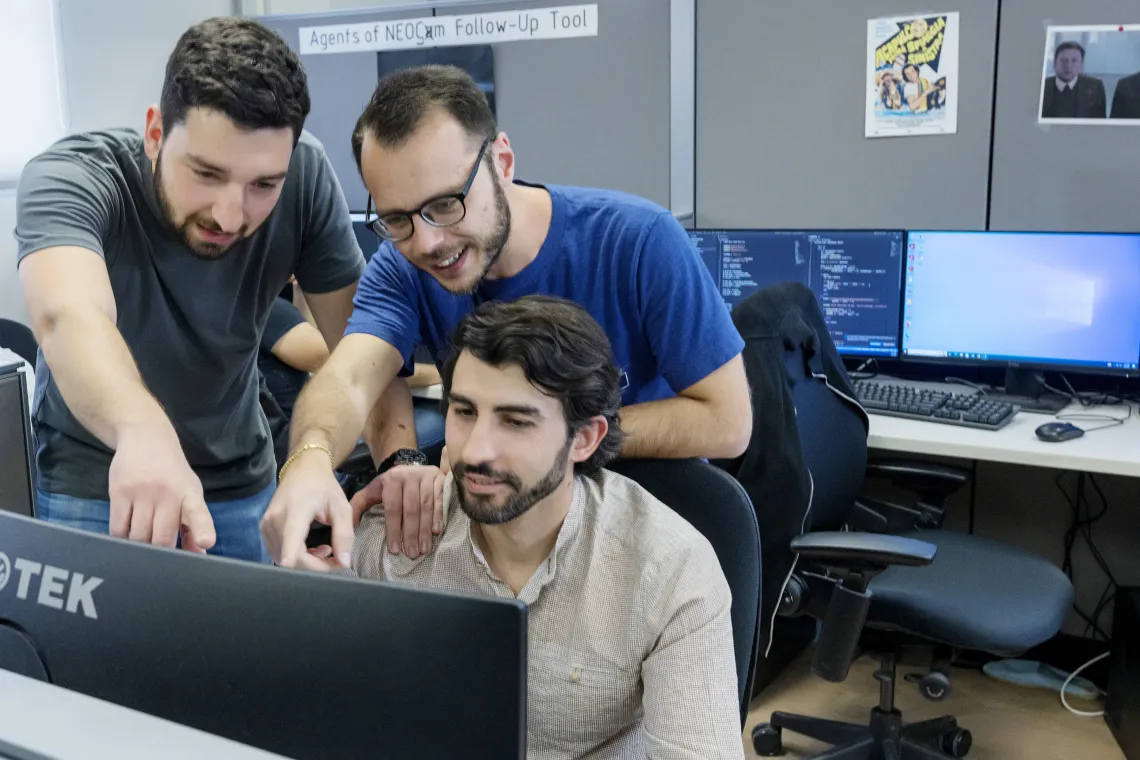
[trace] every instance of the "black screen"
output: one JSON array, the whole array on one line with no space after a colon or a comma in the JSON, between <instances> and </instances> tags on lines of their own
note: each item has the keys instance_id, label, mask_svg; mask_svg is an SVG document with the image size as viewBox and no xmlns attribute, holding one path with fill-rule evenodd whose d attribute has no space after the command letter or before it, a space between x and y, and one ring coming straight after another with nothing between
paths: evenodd
<instances>
[{"instance_id":1,"label":"black screen","mask_svg":"<svg viewBox=\"0 0 1140 760\"><path fill-rule=\"evenodd\" d=\"M388 74L402 69L431 64L456 66L470 75L487 98L492 114L496 113L494 62L493 48L489 45L471 45L463 46L378 52L378 74L381 79Z\"/></svg>"},{"instance_id":2,"label":"black screen","mask_svg":"<svg viewBox=\"0 0 1140 760\"><path fill-rule=\"evenodd\" d=\"M34 515L33 461L26 379L18 369L19 365L0 366L0 509L28 516Z\"/></svg>"},{"instance_id":3,"label":"black screen","mask_svg":"<svg viewBox=\"0 0 1140 760\"><path fill-rule=\"evenodd\" d=\"M47 681L58 686L298 760L389 757L422 760L465 758L517 760L525 754L527 677L526 607L520 601L299 571L145 545L0 511L0 667Z\"/></svg>"}]
</instances>

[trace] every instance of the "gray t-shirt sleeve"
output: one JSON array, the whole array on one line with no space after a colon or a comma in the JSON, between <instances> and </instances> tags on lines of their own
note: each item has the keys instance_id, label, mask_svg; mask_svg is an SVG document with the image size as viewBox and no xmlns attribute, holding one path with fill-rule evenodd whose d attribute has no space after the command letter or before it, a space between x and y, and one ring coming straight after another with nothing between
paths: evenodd
<instances>
[{"instance_id":1,"label":"gray t-shirt sleeve","mask_svg":"<svg viewBox=\"0 0 1140 760\"><path fill-rule=\"evenodd\" d=\"M302 235L301 248L296 267L295 275L303 291L309 293L327 293L343 288L357 281L363 271L365 261L353 229L348 207L340 185L324 150L318 144L306 143L298 144L299 158L310 163L305 172L308 212Z\"/></svg>"},{"instance_id":2,"label":"gray t-shirt sleeve","mask_svg":"<svg viewBox=\"0 0 1140 760\"><path fill-rule=\"evenodd\" d=\"M17 261L36 251L57 246L78 246L92 251L107 259L104 243L121 208L121 194L107 173L80 155L68 156L46 153L31 160L23 170L17 187L16 222L14 233L17 244Z\"/></svg>"}]
</instances>

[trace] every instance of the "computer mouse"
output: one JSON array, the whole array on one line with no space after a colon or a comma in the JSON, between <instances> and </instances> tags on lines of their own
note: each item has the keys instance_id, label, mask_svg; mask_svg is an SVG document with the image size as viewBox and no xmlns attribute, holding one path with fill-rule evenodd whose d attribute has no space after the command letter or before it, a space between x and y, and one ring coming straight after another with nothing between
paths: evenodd
<instances>
[{"instance_id":1,"label":"computer mouse","mask_svg":"<svg viewBox=\"0 0 1140 760\"><path fill-rule=\"evenodd\" d=\"M1078 427L1068 422L1051 422L1042 425L1036 428L1035 433L1040 440L1048 442L1061 442L1071 440L1083 436L1085 431Z\"/></svg>"}]
</instances>

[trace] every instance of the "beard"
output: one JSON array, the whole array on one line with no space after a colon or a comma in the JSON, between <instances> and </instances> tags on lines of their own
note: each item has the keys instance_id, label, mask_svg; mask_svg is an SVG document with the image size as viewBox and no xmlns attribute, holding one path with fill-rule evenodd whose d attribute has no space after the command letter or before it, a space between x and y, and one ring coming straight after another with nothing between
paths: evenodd
<instances>
[{"instance_id":1,"label":"beard","mask_svg":"<svg viewBox=\"0 0 1140 760\"><path fill-rule=\"evenodd\" d=\"M238 232L233 243L226 245L219 245L193 238L192 229L195 224L215 232L221 232L221 228L211 218L196 216L187 217L180 225L175 222L176 217L171 203L165 191L162 179L162 151L160 150L155 166L153 179L156 199L167 221L175 230L180 239L196 258L208 261L215 261L221 259L235 247L246 235L247 229L244 225Z\"/></svg>"},{"instance_id":2,"label":"beard","mask_svg":"<svg viewBox=\"0 0 1140 760\"><path fill-rule=\"evenodd\" d=\"M519 477L509 472L492 470L487 464L471 465L461 462L453 463L452 468L460 507L473 522L485 525L498 525L506 523L524 514L536 504L555 492L564 479L568 465L568 457L574 436L569 436L546 475L532 486L524 489ZM467 493L464 476L468 473L502 481L511 490L501 507L494 504L496 496Z\"/></svg>"},{"instance_id":3,"label":"beard","mask_svg":"<svg viewBox=\"0 0 1140 760\"><path fill-rule=\"evenodd\" d=\"M484 259L480 272L468 283L450 287L441 280L437 280L449 292L459 295L469 295L475 292L487 274L499 258L508 240L511 228L511 213L504 189L497 175L492 174L494 205L494 225L488 234L472 240L473 245L483 253ZM454 249L447 251L441 249L432 253L432 259L437 261L445 259L454 254Z\"/></svg>"}]
</instances>

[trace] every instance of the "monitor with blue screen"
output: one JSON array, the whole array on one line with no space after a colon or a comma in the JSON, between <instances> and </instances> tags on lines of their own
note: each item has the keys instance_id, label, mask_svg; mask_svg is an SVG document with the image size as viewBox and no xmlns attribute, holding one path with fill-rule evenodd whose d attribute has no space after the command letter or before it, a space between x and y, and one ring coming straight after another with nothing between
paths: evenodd
<instances>
[{"instance_id":1,"label":"monitor with blue screen","mask_svg":"<svg viewBox=\"0 0 1140 760\"><path fill-rule=\"evenodd\" d=\"M902 352L906 360L999 365L1009 367L1006 392L1015 395L1040 395L1040 383L1035 384L1033 370L1051 370L1134 376L1140 372L1140 234L912 231L908 234Z\"/></svg>"},{"instance_id":2,"label":"monitor with blue screen","mask_svg":"<svg viewBox=\"0 0 1140 760\"><path fill-rule=\"evenodd\" d=\"M689 233L729 309L760 289L784 282L798 282L810 288L815 294L836 347L842 356L897 357L904 236L903 231L824 231L697 229Z\"/></svg>"}]
</instances>

